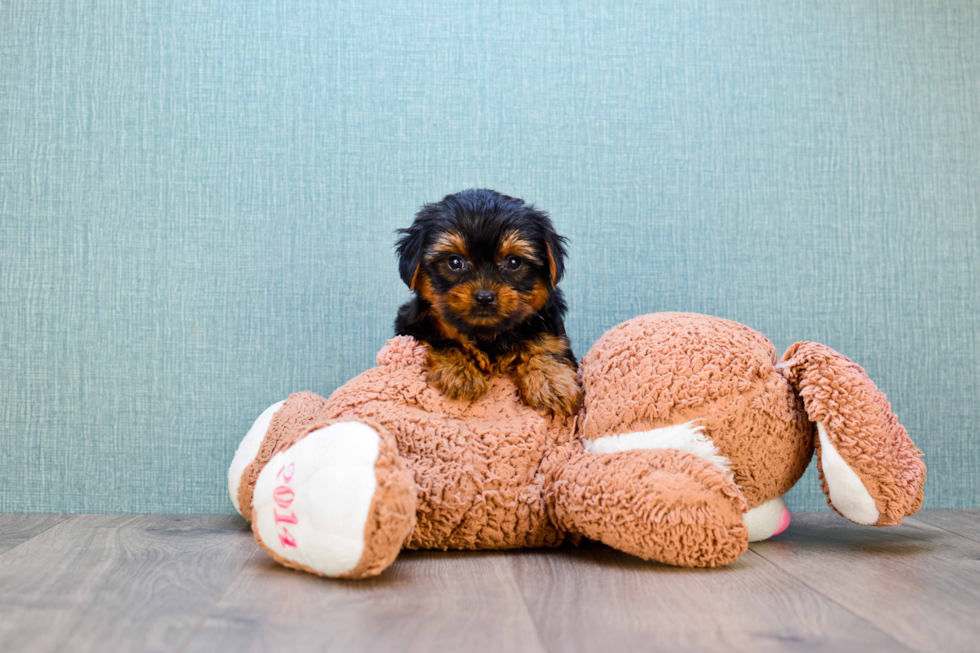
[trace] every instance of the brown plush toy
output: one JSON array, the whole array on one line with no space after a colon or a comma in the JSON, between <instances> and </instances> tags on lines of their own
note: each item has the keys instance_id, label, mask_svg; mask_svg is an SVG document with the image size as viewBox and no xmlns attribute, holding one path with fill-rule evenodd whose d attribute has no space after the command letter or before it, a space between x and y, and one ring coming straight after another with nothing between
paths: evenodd
<instances>
[{"instance_id":1,"label":"brown plush toy","mask_svg":"<svg viewBox=\"0 0 980 653\"><path fill-rule=\"evenodd\" d=\"M681 566L719 566L736 560L752 542L784 530L790 517L781 498L801 476L816 448L823 487L831 507L857 524L895 525L922 505L925 465L885 398L860 367L829 348L815 343L795 343L778 362L773 345L761 334L731 321L694 314L665 313L638 317L607 331L580 363L586 403L577 418L546 417L523 405L508 377L492 378L487 395L474 402L448 399L425 382L426 346L405 336L392 339L378 355L378 365L355 378L325 399L310 393L298 393L262 413L240 446L228 474L234 506L250 521L258 544L284 565L331 577L362 578L380 574L403 549L499 549L552 546L584 536L645 559Z\"/></svg>"}]
</instances>

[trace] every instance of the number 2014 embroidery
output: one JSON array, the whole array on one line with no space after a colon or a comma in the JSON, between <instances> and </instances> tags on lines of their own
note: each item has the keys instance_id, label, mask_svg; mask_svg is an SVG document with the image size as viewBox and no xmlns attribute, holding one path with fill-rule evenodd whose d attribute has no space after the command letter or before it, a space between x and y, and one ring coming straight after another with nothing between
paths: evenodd
<instances>
[{"instance_id":1,"label":"number 2014 embroidery","mask_svg":"<svg viewBox=\"0 0 980 653\"><path fill-rule=\"evenodd\" d=\"M284 511L288 509L294 501L295 493L289 486L294 474L295 463L290 463L279 470L277 477L282 483L274 489L273 498L276 505ZM273 512L279 538L282 546L296 548L298 543L288 529L287 525L298 525L298 519L294 512L282 513L274 506Z\"/></svg>"}]
</instances>

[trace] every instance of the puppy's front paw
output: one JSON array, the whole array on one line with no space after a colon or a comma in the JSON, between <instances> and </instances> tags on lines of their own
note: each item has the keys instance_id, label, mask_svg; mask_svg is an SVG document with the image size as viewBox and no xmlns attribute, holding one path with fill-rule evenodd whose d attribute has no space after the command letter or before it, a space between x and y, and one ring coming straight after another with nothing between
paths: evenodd
<instances>
[{"instance_id":1,"label":"puppy's front paw","mask_svg":"<svg viewBox=\"0 0 980 653\"><path fill-rule=\"evenodd\" d=\"M582 403L583 394L575 369L567 363L547 355L532 357L526 362L518 366L516 370L515 379L520 397L524 403L535 409L542 409L552 414L569 416L577 413Z\"/></svg>"},{"instance_id":2,"label":"puppy's front paw","mask_svg":"<svg viewBox=\"0 0 980 653\"><path fill-rule=\"evenodd\" d=\"M456 349L437 350L430 349L427 369L429 382L447 396L453 399L476 400L485 394L487 389L487 380L485 375L474 362L469 359L464 352Z\"/></svg>"}]
</instances>

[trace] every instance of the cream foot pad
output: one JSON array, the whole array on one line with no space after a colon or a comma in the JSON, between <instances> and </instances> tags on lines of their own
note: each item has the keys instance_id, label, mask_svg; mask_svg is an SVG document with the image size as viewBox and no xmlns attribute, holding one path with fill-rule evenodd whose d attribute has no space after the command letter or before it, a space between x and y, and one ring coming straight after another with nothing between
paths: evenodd
<instances>
[{"instance_id":1,"label":"cream foot pad","mask_svg":"<svg viewBox=\"0 0 980 653\"><path fill-rule=\"evenodd\" d=\"M365 529L377 485L375 469L381 439L373 428L358 422L339 422L312 432L284 452L275 455L264 468L257 481L253 501L254 528L261 541L275 556L326 575L335 576L352 571L361 559L365 545Z\"/></svg>"}]
</instances>

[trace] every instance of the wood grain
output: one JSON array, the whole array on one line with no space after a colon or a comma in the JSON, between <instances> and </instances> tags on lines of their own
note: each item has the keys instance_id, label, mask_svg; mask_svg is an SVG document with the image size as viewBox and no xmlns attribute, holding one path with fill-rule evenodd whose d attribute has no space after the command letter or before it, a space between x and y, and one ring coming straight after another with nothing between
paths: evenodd
<instances>
[{"instance_id":1,"label":"wood grain","mask_svg":"<svg viewBox=\"0 0 980 653\"><path fill-rule=\"evenodd\" d=\"M173 651L190 635L257 546L238 516L78 516L65 520L0 556L0 648L6 651Z\"/></svg>"},{"instance_id":2,"label":"wood grain","mask_svg":"<svg viewBox=\"0 0 980 653\"><path fill-rule=\"evenodd\" d=\"M888 635L749 552L733 565L718 569L681 569L650 563L597 544L589 544L573 550L520 552L511 556L515 572L545 646L553 651L646 650L683 651L828 651L906 650Z\"/></svg>"},{"instance_id":3,"label":"wood grain","mask_svg":"<svg viewBox=\"0 0 980 653\"><path fill-rule=\"evenodd\" d=\"M876 528L854 525L834 513L797 513L789 530L771 540L753 545L754 551L790 575L870 622L911 648L922 651L977 651L980 643L980 543L910 518L898 527Z\"/></svg>"},{"instance_id":4,"label":"wood grain","mask_svg":"<svg viewBox=\"0 0 980 653\"><path fill-rule=\"evenodd\" d=\"M922 511L916 514L912 521L926 523L974 540L980 542L980 509L971 509L969 510L934 510Z\"/></svg>"},{"instance_id":5,"label":"wood grain","mask_svg":"<svg viewBox=\"0 0 980 653\"><path fill-rule=\"evenodd\" d=\"M236 516L87 516L0 515L0 582L0 651L355 651L618 651L622 650L711 651L974 651L980 641L980 554L975 511L927 511L897 527L882 529L856 526L831 513L797 513L788 532L756 545L734 565L714 570L686 570L647 563L597 544L549 550L498 552L405 552L383 576L367 581L335 581L284 569L257 548L244 522Z\"/></svg>"},{"instance_id":6,"label":"wood grain","mask_svg":"<svg viewBox=\"0 0 980 653\"><path fill-rule=\"evenodd\" d=\"M231 650L240 653L255 651L509 651L543 652L531 619L524 604L508 560L511 553L489 552L406 552L380 577L364 581L345 581L325 579L280 567L262 552L258 551L222 598L186 650L200 652Z\"/></svg>"},{"instance_id":7,"label":"wood grain","mask_svg":"<svg viewBox=\"0 0 980 653\"><path fill-rule=\"evenodd\" d=\"M43 532L68 518L68 515L52 514L0 514L0 553L15 547Z\"/></svg>"}]
</instances>

